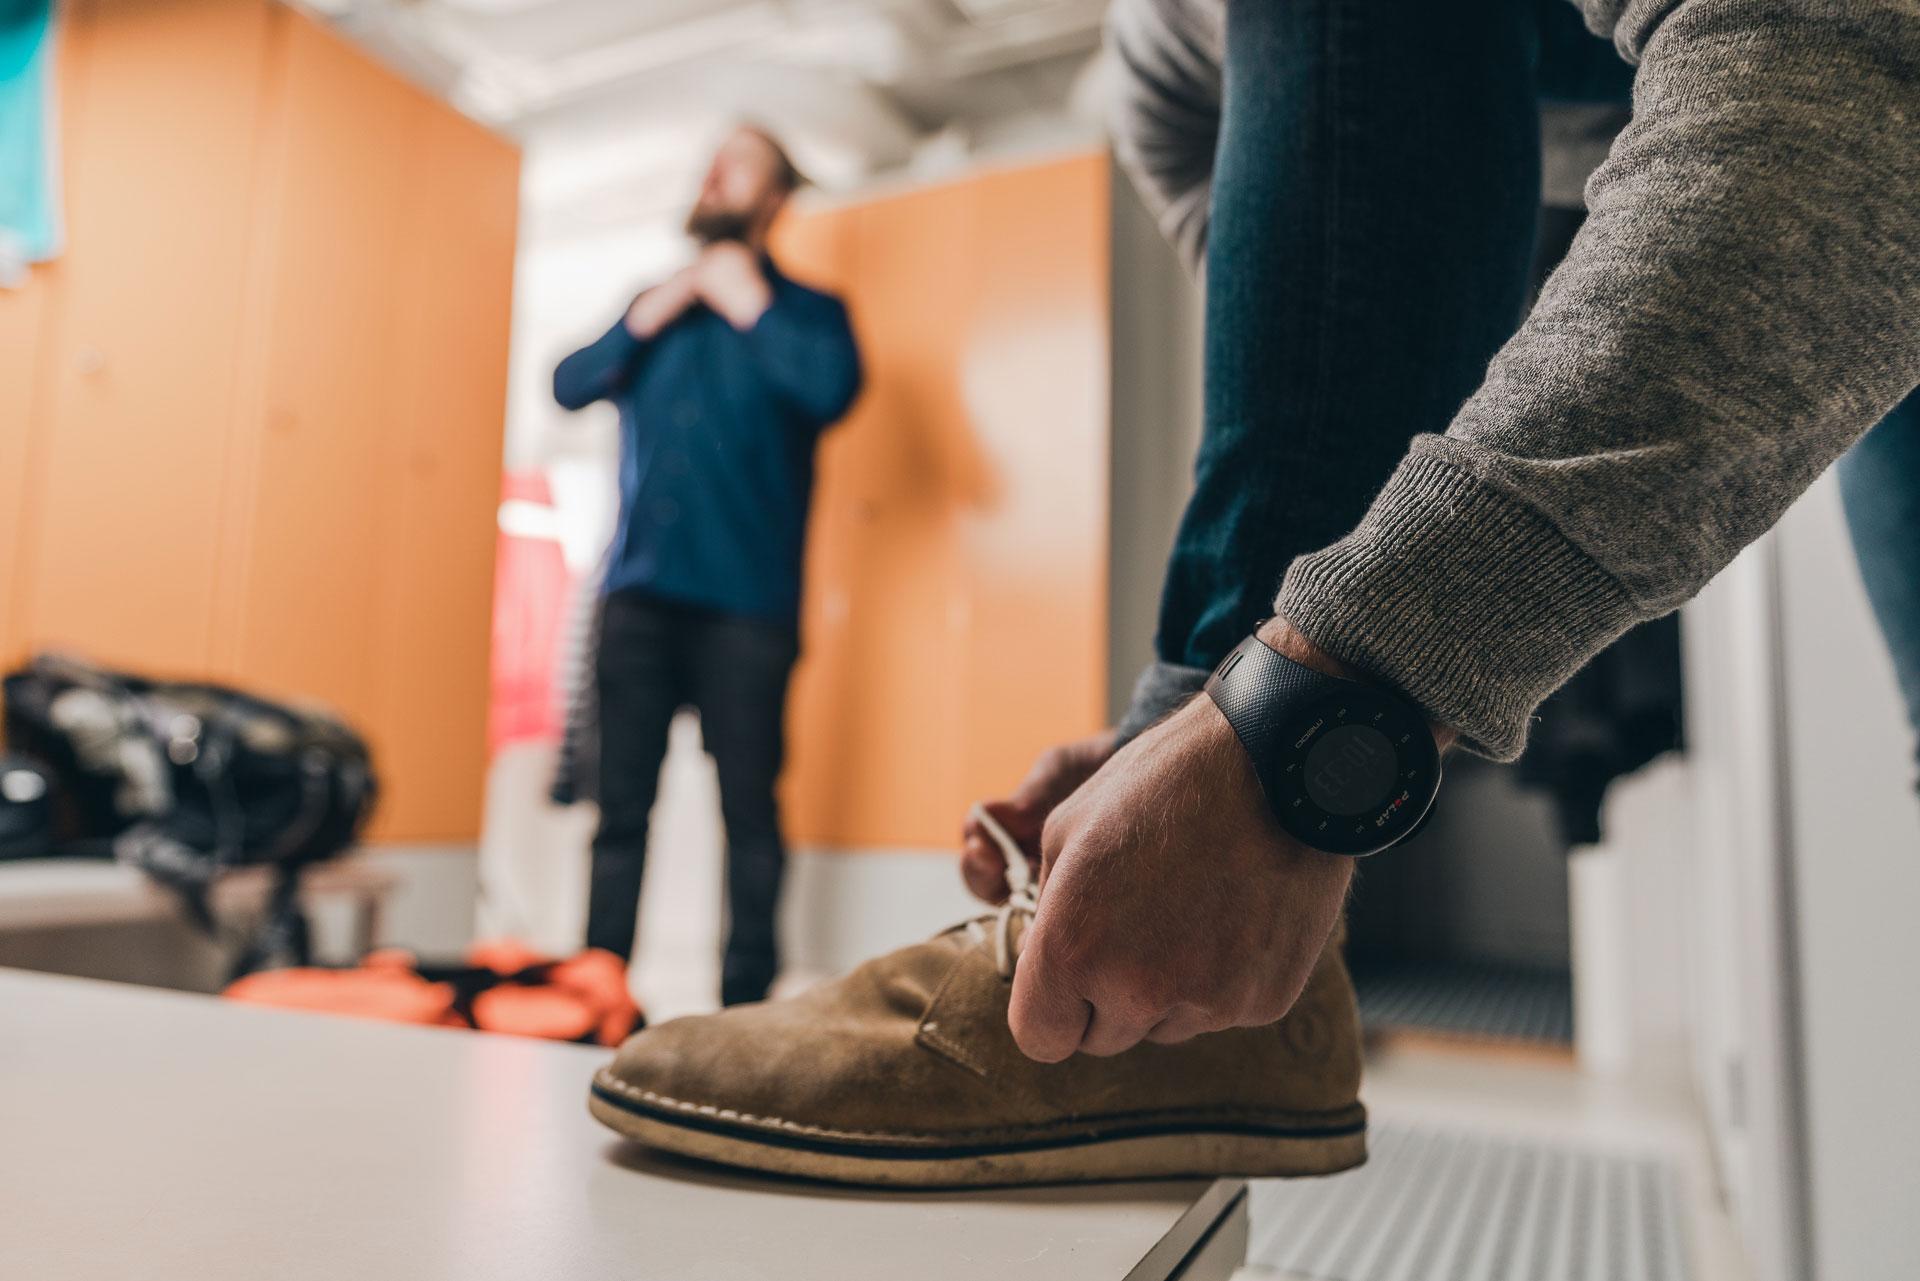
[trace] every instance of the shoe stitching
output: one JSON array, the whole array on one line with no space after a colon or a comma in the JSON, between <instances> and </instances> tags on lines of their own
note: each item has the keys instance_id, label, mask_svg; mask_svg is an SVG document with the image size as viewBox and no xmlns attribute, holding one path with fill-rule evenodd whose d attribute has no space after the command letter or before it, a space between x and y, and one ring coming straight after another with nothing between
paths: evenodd
<instances>
[{"instance_id":1,"label":"shoe stitching","mask_svg":"<svg viewBox=\"0 0 1920 1281\"><path fill-rule=\"evenodd\" d=\"M989 1076L989 1070L960 1045L937 1030L933 1023L922 1023L918 1035L920 1040L957 1064L984 1079Z\"/></svg>"},{"instance_id":2,"label":"shoe stitching","mask_svg":"<svg viewBox=\"0 0 1920 1281\"><path fill-rule=\"evenodd\" d=\"M965 955L957 956L928 999L921 1021L916 1031L916 1039L935 1053L982 1079L986 1079L989 1074L987 1067L956 1041L941 1032L933 1016L940 1003L942 997L965 967Z\"/></svg>"},{"instance_id":3,"label":"shoe stitching","mask_svg":"<svg viewBox=\"0 0 1920 1281\"><path fill-rule=\"evenodd\" d=\"M603 1070L595 1075L597 1084L627 1097L673 1111L715 1119L762 1126L815 1137L856 1140L949 1142L1023 1134L1029 1131L1005 1127L937 1132L855 1131L820 1126L672 1098L619 1080ZM1365 1115L1358 1103L1332 1112L1275 1114L1236 1109L1200 1113L1180 1112L1142 1112L1085 1119L1089 1122L1142 1122L1162 1118L1175 1121L1265 1124L1277 1119L1326 1121L1353 1111ZM1075 1125L1072 1118L1056 1124Z\"/></svg>"}]
</instances>

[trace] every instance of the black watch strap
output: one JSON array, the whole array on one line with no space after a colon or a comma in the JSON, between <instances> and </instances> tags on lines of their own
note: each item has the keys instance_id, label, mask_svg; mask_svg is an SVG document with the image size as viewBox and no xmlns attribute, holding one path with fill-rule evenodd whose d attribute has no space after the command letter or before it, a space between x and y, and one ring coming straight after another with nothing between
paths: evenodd
<instances>
[{"instance_id":1,"label":"black watch strap","mask_svg":"<svg viewBox=\"0 0 1920 1281\"><path fill-rule=\"evenodd\" d=\"M1268 803L1282 828L1308 847L1343 855L1367 855L1410 838L1424 823L1440 783L1440 760L1423 713L1406 699L1378 686L1331 676L1289 659L1251 635L1225 656L1204 687L1245 748Z\"/></svg>"},{"instance_id":2,"label":"black watch strap","mask_svg":"<svg viewBox=\"0 0 1920 1281\"><path fill-rule=\"evenodd\" d=\"M1270 799L1280 794L1267 774L1277 766L1285 746L1277 740L1286 723L1270 714L1274 707L1293 703L1352 684L1288 659L1251 634L1224 658L1207 680L1204 691L1221 711L1250 756Z\"/></svg>"}]
</instances>

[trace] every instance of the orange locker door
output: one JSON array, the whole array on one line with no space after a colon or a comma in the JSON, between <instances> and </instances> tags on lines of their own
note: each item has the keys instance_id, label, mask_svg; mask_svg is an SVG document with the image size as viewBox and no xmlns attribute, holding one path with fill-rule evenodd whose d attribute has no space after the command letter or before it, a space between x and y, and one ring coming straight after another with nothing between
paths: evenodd
<instances>
[{"instance_id":1,"label":"orange locker door","mask_svg":"<svg viewBox=\"0 0 1920 1281\"><path fill-rule=\"evenodd\" d=\"M29 534L29 473L39 471L34 465L38 418L34 401L43 389L41 373L44 317L50 294L48 277L55 268L38 268L19 289L0 291L0 664L10 669L22 659L30 643L21 607L26 585L20 551Z\"/></svg>"},{"instance_id":2,"label":"orange locker door","mask_svg":"<svg viewBox=\"0 0 1920 1281\"><path fill-rule=\"evenodd\" d=\"M861 341L869 382L855 413L824 444L809 555L804 657L790 708L792 754L785 792L795 841L833 847L951 847L966 803L1016 782L1041 747L1098 728L1104 717L1107 440L1106 193L1104 159L1083 156L797 217L782 241L794 272L846 293Z\"/></svg>"},{"instance_id":3,"label":"orange locker door","mask_svg":"<svg viewBox=\"0 0 1920 1281\"><path fill-rule=\"evenodd\" d=\"M47 309L37 436L22 506L29 527L21 539L12 636L81 647L104 661L167 670L199 670L208 659L236 369L259 112L271 12L264 0L230 0L181 6L133 0L80 0L66 8L66 39L72 43L61 107L69 244L57 268L58 298Z\"/></svg>"},{"instance_id":4,"label":"orange locker door","mask_svg":"<svg viewBox=\"0 0 1920 1281\"><path fill-rule=\"evenodd\" d=\"M337 707L369 734L388 787L373 835L386 839L465 839L477 832L484 772L488 632L517 192L517 152L306 19L288 15L270 177L261 198L272 245L259 298L260 373L252 394L248 482L235 491L236 525L247 531L245 560L232 579L232 670L266 686L317 697Z\"/></svg>"},{"instance_id":5,"label":"orange locker door","mask_svg":"<svg viewBox=\"0 0 1920 1281\"><path fill-rule=\"evenodd\" d=\"M961 514L960 541L968 619L959 671L971 697L953 811L979 797L1005 794L1046 746L1101 728L1106 720L1110 414L1108 405L1110 333L1107 163L1100 155L987 176L978 183L980 244L987 246L992 269L982 272L959 375L975 441L993 484Z\"/></svg>"},{"instance_id":6,"label":"orange locker door","mask_svg":"<svg viewBox=\"0 0 1920 1281\"><path fill-rule=\"evenodd\" d=\"M822 453L810 552L804 659L791 706L793 750L789 782L793 835L801 843L887 845L935 841L957 758L952 734L967 694L953 678L960 654L951 625L958 605L952 528L957 486L966 484L969 433L950 354L970 312L974 206L970 192L957 187L902 196L828 215L846 220L851 248L844 288L863 348L867 382L856 411L827 438Z\"/></svg>"},{"instance_id":7,"label":"orange locker door","mask_svg":"<svg viewBox=\"0 0 1920 1281\"><path fill-rule=\"evenodd\" d=\"M257 346L248 364L256 373L240 408L240 479L231 496L233 529L244 532L224 611L235 622L220 638L221 665L266 690L317 697L367 727L377 711L375 621L387 531L380 493L394 479L383 470L387 444L403 426L394 404L394 275L400 261L405 182L420 114L417 95L388 72L308 22L288 14L278 33L268 170L258 196L260 233L266 238L248 321Z\"/></svg>"},{"instance_id":8,"label":"orange locker door","mask_svg":"<svg viewBox=\"0 0 1920 1281\"><path fill-rule=\"evenodd\" d=\"M383 496L389 540L383 551L377 646L382 767L406 785L392 790L380 821L381 834L412 839L467 839L479 828L486 766L490 622L501 469L518 183L518 153L511 145L438 104L428 104L402 218L408 249L396 276L397 348L405 358L393 374L398 420L387 444Z\"/></svg>"}]
</instances>

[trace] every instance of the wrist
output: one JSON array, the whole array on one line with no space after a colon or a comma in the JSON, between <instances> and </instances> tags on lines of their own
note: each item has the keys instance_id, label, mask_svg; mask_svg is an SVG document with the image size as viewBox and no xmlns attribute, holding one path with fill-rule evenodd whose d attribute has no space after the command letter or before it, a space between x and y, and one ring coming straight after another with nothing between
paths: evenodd
<instances>
[{"instance_id":1,"label":"wrist","mask_svg":"<svg viewBox=\"0 0 1920 1281\"><path fill-rule=\"evenodd\" d=\"M1373 683L1365 674L1335 658L1321 649L1283 618L1276 617L1267 620L1256 629L1256 636L1271 649L1296 662L1330 676Z\"/></svg>"},{"instance_id":2,"label":"wrist","mask_svg":"<svg viewBox=\"0 0 1920 1281\"><path fill-rule=\"evenodd\" d=\"M1198 768L1208 777L1239 779L1238 787L1256 798L1256 804L1265 811L1269 806L1264 787L1241 740L1218 706L1204 695L1189 702L1168 722L1185 736ZM1271 833L1280 839L1269 852L1274 867L1294 879L1323 884L1334 894L1343 894L1353 873L1355 859L1329 854L1307 844L1284 827L1270 811Z\"/></svg>"},{"instance_id":3,"label":"wrist","mask_svg":"<svg viewBox=\"0 0 1920 1281\"><path fill-rule=\"evenodd\" d=\"M1261 624L1255 634L1267 646L1288 659L1327 675L1377 686L1386 684L1369 674L1333 657L1309 639L1284 618L1274 617ZM1458 738L1457 732L1450 727L1429 721L1428 725L1437 748L1444 755Z\"/></svg>"}]
</instances>

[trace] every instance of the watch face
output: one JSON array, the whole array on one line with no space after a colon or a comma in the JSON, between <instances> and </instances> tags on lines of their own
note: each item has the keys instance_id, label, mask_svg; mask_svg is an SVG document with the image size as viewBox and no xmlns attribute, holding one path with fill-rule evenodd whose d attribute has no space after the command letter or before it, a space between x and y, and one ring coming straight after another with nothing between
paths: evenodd
<instances>
[{"instance_id":1,"label":"watch face","mask_svg":"<svg viewBox=\"0 0 1920 1281\"><path fill-rule=\"evenodd\" d=\"M1331 815L1354 816L1375 810L1388 799L1397 777L1397 755L1386 735L1370 725L1341 725L1321 735L1307 753L1304 764L1304 786L1310 801Z\"/></svg>"},{"instance_id":2,"label":"watch face","mask_svg":"<svg viewBox=\"0 0 1920 1281\"><path fill-rule=\"evenodd\" d=\"M1332 853L1361 855L1387 848L1410 833L1428 811L1439 782L1439 759L1426 724L1406 704L1365 687L1350 686L1330 696L1307 703L1280 736L1280 759L1271 790L1275 811L1286 829L1308 846Z\"/></svg>"},{"instance_id":3,"label":"watch face","mask_svg":"<svg viewBox=\"0 0 1920 1281\"><path fill-rule=\"evenodd\" d=\"M1286 832L1308 848L1358 857L1385 849L1413 834L1430 811L1441 777L1439 754L1424 716L1413 703L1377 686L1336 678L1303 666L1270 649L1257 637L1249 637L1222 660L1207 682L1206 691L1244 746L1276 820Z\"/></svg>"}]
</instances>

